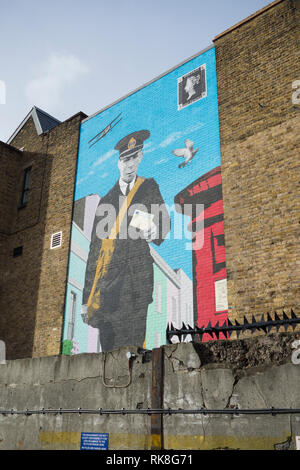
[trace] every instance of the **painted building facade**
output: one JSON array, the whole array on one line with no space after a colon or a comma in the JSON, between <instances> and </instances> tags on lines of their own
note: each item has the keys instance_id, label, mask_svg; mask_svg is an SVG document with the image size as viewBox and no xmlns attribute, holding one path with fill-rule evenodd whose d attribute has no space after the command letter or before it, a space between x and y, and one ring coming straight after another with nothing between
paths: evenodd
<instances>
[{"instance_id":1,"label":"painted building facade","mask_svg":"<svg viewBox=\"0 0 300 470\"><path fill-rule=\"evenodd\" d=\"M91 232L96 210L100 200L99 195L90 195L80 200L75 203L71 234L71 244L66 292L66 315L64 324L62 353L67 355L85 352L101 352L99 329L91 327L86 323L81 310L85 274L91 238ZM151 246L151 253L154 263L154 284L153 301L148 308L146 336L143 347L150 349L166 344L166 328L169 323L179 328L183 322L193 327L193 289L192 282L182 269L172 270L157 252Z\"/></svg>"},{"instance_id":2,"label":"painted building facade","mask_svg":"<svg viewBox=\"0 0 300 470\"><path fill-rule=\"evenodd\" d=\"M91 228L90 221L94 214L100 199L98 195L91 195L79 201L75 204L71 233L71 243L66 294L66 309L67 315L64 325L62 354L77 354L81 352L100 352L99 334L98 330L89 326L84 322L81 314L82 296L86 266L90 244Z\"/></svg>"},{"instance_id":3,"label":"painted building facade","mask_svg":"<svg viewBox=\"0 0 300 470\"><path fill-rule=\"evenodd\" d=\"M156 251L151 246L151 252L154 262L154 290L153 295L154 301L148 306L147 318L146 341L145 346L148 350L159 347L167 342L166 333L167 326L172 323L176 327L180 328L183 322L190 324L192 328L194 324L193 315L193 291L191 279L186 275L182 269L174 270L170 267Z\"/></svg>"}]
</instances>

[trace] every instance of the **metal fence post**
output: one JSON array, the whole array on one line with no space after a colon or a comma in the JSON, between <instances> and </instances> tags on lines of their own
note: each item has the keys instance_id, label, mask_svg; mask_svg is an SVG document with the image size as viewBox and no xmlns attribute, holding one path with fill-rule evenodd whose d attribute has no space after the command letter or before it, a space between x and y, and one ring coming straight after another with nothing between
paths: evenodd
<instances>
[{"instance_id":1,"label":"metal fence post","mask_svg":"<svg viewBox=\"0 0 300 470\"><path fill-rule=\"evenodd\" d=\"M157 409L159 410L163 408L163 399L164 365L164 347L153 349L152 354L152 390L151 405L152 409ZM151 438L150 442L152 450L159 450L163 449L164 445L163 440L163 414L161 413L158 414L152 413L151 418Z\"/></svg>"}]
</instances>

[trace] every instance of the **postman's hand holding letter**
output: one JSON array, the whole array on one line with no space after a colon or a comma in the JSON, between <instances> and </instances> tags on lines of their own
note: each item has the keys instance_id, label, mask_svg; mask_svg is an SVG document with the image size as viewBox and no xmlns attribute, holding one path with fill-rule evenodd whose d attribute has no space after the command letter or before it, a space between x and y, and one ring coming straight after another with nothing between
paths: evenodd
<instances>
[{"instance_id":1,"label":"postman's hand holding letter","mask_svg":"<svg viewBox=\"0 0 300 470\"><path fill-rule=\"evenodd\" d=\"M143 236L145 240L149 243L153 240L157 238L157 227L155 223L153 222L152 221L151 226L150 225L149 229L143 231Z\"/></svg>"}]
</instances>

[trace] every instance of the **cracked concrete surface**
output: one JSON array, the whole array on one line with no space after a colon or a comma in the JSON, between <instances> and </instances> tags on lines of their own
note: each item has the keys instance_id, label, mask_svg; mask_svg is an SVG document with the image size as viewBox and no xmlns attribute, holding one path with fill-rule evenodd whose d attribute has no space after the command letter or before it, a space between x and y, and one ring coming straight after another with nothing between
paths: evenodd
<instances>
[{"instance_id":1,"label":"cracked concrete surface","mask_svg":"<svg viewBox=\"0 0 300 470\"><path fill-rule=\"evenodd\" d=\"M263 338L229 343L213 342L194 346L194 352L183 344L166 346L166 371L168 378L165 384L164 404L165 408L216 409L234 408L241 409L300 408L300 367L291 363L291 350L292 336L284 334L280 337L271 336ZM292 449L295 444L295 437L300 431L300 416L294 415L195 415L189 417L178 415L164 418L164 429L166 434L175 432L192 440L198 435L200 448L219 449ZM270 363L271 357L275 358L274 351L278 354L274 363ZM220 355L220 349L223 344L222 360L218 360ZM199 358L200 364L194 360L195 351ZM195 367L187 367L194 362Z\"/></svg>"},{"instance_id":2,"label":"cracked concrete surface","mask_svg":"<svg viewBox=\"0 0 300 470\"><path fill-rule=\"evenodd\" d=\"M190 343L185 343L185 347L183 349L180 344L175 344L165 348L165 352L166 356L170 359L170 362L172 366L173 372L176 372L192 370L199 370L201 365L201 361L192 344Z\"/></svg>"}]
</instances>

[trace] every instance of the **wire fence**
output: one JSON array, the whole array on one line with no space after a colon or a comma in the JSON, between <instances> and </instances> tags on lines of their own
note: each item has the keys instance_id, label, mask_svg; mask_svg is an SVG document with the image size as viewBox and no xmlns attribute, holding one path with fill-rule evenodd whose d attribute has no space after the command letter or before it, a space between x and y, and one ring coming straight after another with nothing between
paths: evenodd
<instances>
[{"instance_id":1,"label":"wire fence","mask_svg":"<svg viewBox=\"0 0 300 470\"><path fill-rule=\"evenodd\" d=\"M163 415L193 414L194 415L273 415L271 416L286 414L300 414L300 408L274 408L274 407L262 409L240 409L236 407L233 408L219 409L209 409L205 408L195 409L174 409L170 408L166 409L149 409L151 408L143 409L104 409L100 408L96 409L84 409L80 408L74 409L65 409L61 408L57 409L42 409L32 410L28 409L24 410L0 410L0 415L23 415L27 416L36 415L46 415L53 414L51 415L73 414L84 415L88 414L99 415L149 415L149 416L158 414Z\"/></svg>"}]
</instances>

